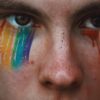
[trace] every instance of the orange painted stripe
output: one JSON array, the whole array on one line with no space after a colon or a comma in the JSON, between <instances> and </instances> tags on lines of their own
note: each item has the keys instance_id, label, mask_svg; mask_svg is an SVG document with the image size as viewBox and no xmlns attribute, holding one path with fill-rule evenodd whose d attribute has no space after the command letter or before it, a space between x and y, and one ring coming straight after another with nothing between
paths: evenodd
<instances>
[{"instance_id":1,"label":"orange painted stripe","mask_svg":"<svg viewBox=\"0 0 100 100\"><path fill-rule=\"evenodd\" d=\"M13 31L15 30L12 26L7 23L6 23L1 34L1 38L0 36L1 40L1 44L0 42L1 46L1 62L3 66L7 69L10 69L11 67L11 63L12 51L12 47L14 35Z\"/></svg>"}]
</instances>

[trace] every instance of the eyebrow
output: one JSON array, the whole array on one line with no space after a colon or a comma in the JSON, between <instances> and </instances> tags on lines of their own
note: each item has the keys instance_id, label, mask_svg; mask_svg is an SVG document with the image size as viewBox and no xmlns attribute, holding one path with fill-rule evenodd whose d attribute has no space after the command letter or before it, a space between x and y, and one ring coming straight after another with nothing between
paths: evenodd
<instances>
[{"instance_id":1,"label":"eyebrow","mask_svg":"<svg viewBox=\"0 0 100 100\"><path fill-rule=\"evenodd\" d=\"M37 8L37 9L33 6L29 6L31 5L24 3L26 2L14 0L0 0L0 10L11 10L9 11L13 10L11 11L17 11L23 13L27 13L31 15L37 15L35 16L41 18L42 21L47 22L45 21L49 20L49 16L46 15L45 12L44 13L41 9ZM85 13L89 13L93 11L94 13L95 11L98 12L98 9L100 13L100 0L99 2L97 1L93 1L91 2L90 2L84 5L82 5L82 7L75 11L75 12L71 18L72 19L76 19L80 18L80 14L82 16L84 16Z\"/></svg>"},{"instance_id":2,"label":"eyebrow","mask_svg":"<svg viewBox=\"0 0 100 100\"><path fill-rule=\"evenodd\" d=\"M73 14L73 16L72 16L75 21L75 22L73 22L77 24L77 22L76 21L78 21L76 20L77 19L79 20L85 17L86 16L88 17L88 16L94 16L96 14L100 13L100 1L98 2L96 1L95 2L91 2L92 3L87 4L82 7ZM94 14L94 15L93 14ZM100 15L100 14L99 15Z\"/></svg>"},{"instance_id":3,"label":"eyebrow","mask_svg":"<svg viewBox=\"0 0 100 100\"><path fill-rule=\"evenodd\" d=\"M78 15L82 13L88 12L89 14L90 11L94 11L93 12L97 10L97 11L100 10L100 2L92 2L86 5L80 9L78 10L80 11L76 11L79 13L75 13Z\"/></svg>"},{"instance_id":4,"label":"eyebrow","mask_svg":"<svg viewBox=\"0 0 100 100\"><path fill-rule=\"evenodd\" d=\"M6 9L10 10L8 9L13 10L17 10L21 11L19 10L24 11L28 11L32 12L41 13L39 11L32 7L26 4L24 3L26 2L22 2L15 0L14 1L8 0L0 0L0 9L3 9L8 10Z\"/></svg>"}]
</instances>

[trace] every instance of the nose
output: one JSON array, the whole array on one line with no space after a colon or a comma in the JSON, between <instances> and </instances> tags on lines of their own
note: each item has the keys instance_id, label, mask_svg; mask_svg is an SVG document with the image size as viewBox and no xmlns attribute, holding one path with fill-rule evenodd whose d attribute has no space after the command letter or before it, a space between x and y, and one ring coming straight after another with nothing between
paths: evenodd
<instances>
[{"instance_id":1,"label":"nose","mask_svg":"<svg viewBox=\"0 0 100 100\"><path fill-rule=\"evenodd\" d=\"M40 75L40 83L44 86L50 89L57 90L63 90L70 91L75 90L79 88L82 82L82 74L78 67L76 66L72 66L64 65L60 66L59 63L61 62L58 62L58 64L50 66L47 66L42 69Z\"/></svg>"},{"instance_id":2,"label":"nose","mask_svg":"<svg viewBox=\"0 0 100 100\"><path fill-rule=\"evenodd\" d=\"M39 80L42 85L43 86L49 89L61 91L63 90L66 91L75 91L79 89L82 83L83 78L83 74L80 66L76 63L75 62L75 61L70 58L67 59L63 57L65 59L61 59L55 54L50 54L50 58L49 59L47 58L46 62L42 65L40 71L39 76Z\"/></svg>"},{"instance_id":3,"label":"nose","mask_svg":"<svg viewBox=\"0 0 100 100\"><path fill-rule=\"evenodd\" d=\"M65 36L67 35L62 32L59 31L55 32L55 34L53 34L53 44L46 57L46 58L43 59L44 62L41 64L40 68L39 77L39 81L43 87L44 86L46 88L54 90L63 91L61 90L68 91L74 91L79 89L82 83L83 79L83 72L80 65L78 61L75 57L73 53L76 53L72 51L75 49L71 47L73 47L70 43L70 41L69 36Z\"/></svg>"}]
</instances>

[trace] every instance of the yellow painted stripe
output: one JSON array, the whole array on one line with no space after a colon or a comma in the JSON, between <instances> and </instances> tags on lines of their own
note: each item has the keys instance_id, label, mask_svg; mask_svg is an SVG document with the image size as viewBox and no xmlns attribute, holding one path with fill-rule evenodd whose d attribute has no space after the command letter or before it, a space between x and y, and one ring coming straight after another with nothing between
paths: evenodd
<instances>
[{"instance_id":1,"label":"yellow painted stripe","mask_svg":"<svg viewBox=\"0 0 100 100\"><path fill-rule=\"evenodd\" d=\"M3 66L4 67L8 69L11 68L11 63L12 51L12 47L14 34L13 31L15 30L12 26L7 23L6 22L0 37L1 41L0 43L1 47L1 62Z\"/></svg>"},{"instance_id":2,"label":"yellow painted stripe","mask_svg":"<svg viewBox=\"0 0 100 100\"><path fill-rule=\"evenodd\" d=\"M5 22L5 20L0 20L0 67L4 66L2 64L2 45L1 40L2 42L1 38L2 36L2 32L4 28Z\"/></svg>"}]
</instances>

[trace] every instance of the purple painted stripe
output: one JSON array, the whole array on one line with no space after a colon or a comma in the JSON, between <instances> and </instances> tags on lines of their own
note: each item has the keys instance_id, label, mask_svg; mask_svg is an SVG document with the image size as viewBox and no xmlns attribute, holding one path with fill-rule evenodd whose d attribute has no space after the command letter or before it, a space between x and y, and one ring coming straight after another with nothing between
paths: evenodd
<instances>
[{"instance_id":1,"label":"purple painted stripe","mask_svg":"<svg viewBox=\"0 0 100 100\"><path fill-rule=\"evenodd\" d=\"M28 61L29 59L29 55L32 43L34 36L34 32L30 32L32 33L29 33L28 37L27 37L25 46L23 55L24 57L24 61Z\"/></svg>"}]
</instances>

